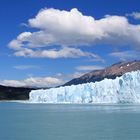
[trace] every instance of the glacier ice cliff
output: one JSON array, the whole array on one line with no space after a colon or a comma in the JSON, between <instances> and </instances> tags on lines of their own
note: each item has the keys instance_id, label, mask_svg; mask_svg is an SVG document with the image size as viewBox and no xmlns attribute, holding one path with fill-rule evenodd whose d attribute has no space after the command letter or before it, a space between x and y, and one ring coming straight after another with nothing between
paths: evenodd
<instances>
[{"instance_id":1,"label":"glacier ice cliff","mask_svg":"<svg viewBox=\"0 0 140 140\"><path fill-rule=\"evenodd\" d=\"M29 102L32 103L140 103L140 71L136 71L134 72L130 72L125 74L120 77L115 77L117 78L113 80L111 79L105 79L99 82L92 83L88 83L76 85L61 87L57 88L53 88L44 90L43 89L39 90L32 90L29 95Z\"/></svg>"}]
</instances>

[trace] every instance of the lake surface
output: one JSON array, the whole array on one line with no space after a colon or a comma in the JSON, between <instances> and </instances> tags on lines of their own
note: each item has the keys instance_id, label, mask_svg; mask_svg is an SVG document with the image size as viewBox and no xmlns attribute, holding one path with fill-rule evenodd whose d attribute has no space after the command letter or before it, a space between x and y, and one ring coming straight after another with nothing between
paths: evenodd
<instances>
[{"instance_id":1,"label":"lake surface","mask_svg":"<svg viewBox=\"0 0 140 140\"><path fill-rule=\"evenodd\" d=\"M140 140L140 105L71 105L65 104L67 105L35 104L30 104L6 102L0 102L0 140Z\"/></svg>"}]
</instances>

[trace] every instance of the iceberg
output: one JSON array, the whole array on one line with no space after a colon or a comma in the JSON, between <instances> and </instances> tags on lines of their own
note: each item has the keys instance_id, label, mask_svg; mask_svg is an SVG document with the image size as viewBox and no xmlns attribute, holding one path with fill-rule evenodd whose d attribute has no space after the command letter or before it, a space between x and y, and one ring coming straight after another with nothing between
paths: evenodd
<instances>
[{"instance_id":1,"label":"iceberg","mask_svg":"<svg viewBox=\"0 0 140 140\"><path fill-rule=\"evenodd\" d=\"M32 90L29 95L29 102L32 103L80 103L94 103L92 104L101 103L140 103L140 71L136 71L134 72L130 72L125 74L120 77L116 77L116 79L105 79L99 82L92 83L94 82L76 85L66 86L64 87L52 88L44 90L43 89L37 90Z\"/></svg>"}]
</instances>

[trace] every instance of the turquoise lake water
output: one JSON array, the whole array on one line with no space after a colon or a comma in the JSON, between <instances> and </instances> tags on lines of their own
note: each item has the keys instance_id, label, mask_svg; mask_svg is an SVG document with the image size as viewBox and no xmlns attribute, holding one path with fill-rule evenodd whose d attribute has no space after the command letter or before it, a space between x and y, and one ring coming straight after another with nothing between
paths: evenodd
<instances>
[{"instance_id":1,"label":"turquoise lake water","mask_svg":"<svg viewBox=\"0 0 140 140\"><path fill-rule=\"evenodd\" d=\"M7 102L0 102L0 140L140 140L140 105L63 105L35 104L27 104Z\"/></svg>"}]
</instances>

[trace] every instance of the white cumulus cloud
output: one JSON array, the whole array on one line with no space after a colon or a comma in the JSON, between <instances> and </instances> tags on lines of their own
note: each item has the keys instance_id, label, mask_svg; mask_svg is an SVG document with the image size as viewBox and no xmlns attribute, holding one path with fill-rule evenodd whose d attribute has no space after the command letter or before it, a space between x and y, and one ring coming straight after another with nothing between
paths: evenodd
<instances>
[{"instance_id":1,"label":"white cumulus cloud","mask_svg":"<svg viewBox=\"0 0 140 140\"><path fill-rule=\"evenodd\" d=\"M31 33L29 32L25 32L20 34L17 38L17 40L22 41L28 41L28 45L33 47L37 46L56 45L67 45L65 46L73 45L89 45L93 43L103 43L102 40L104 41L104 40L109 43L112 41L116 40L121 37L127 37L127 40L130 35L130 31L139 31L140 33L140 27L135 25L129 24L129 23L126 17L120 16L105 16L104 18L97 20L94 19L94 17L88 16L83 15L82 13L75 8L68 11L61 10L50 8L52 9L44 9L39 12L35 18L31 19L29 19L29 25L32 27L40 29L40 31Z\"/></svg>"},{"instance_id":2,"label":"white cumulus cloud","mask_svg":"<svg viewBox=\"0 0 140 140\"><path fill-rule=\"evenodd\" d=\"M33 18L28 20L28 25L32 28L38 29L38 31L30 32L24 32L18 35L16 39L14 39L9 43L9 47L14 49L16 51L15 55L19 56L38 57L47 57L51 58L68 57L73 57L75 54L75 49L70 47L92 46L96 44L127 45L140 47L140 25L135 25L129 23L126 17L122 16L115 16L107 15L100 19L96 20L94 17L90 16L83 15L78 9L74 8L69 11L51 8L47 9L47 8L39 11L39 13ZM58 50L54 49L54 51L46 48L54 45L63 47ZM82 54L81 55L82 50L78 49L76 50L80 52L79 58ZM73 50L73 55L70 50L68 52L68 47ZM38 48L41 50L34 50ZM67 54L63 54L64 51Z\"/></svg>"},{"instance_id":3,"label":"white cumulus cloud","mask_svg":"<svg viewBox=\"0 0 140 140\"><path fill-rule=\"evenodd\" d=\"M135 19L140 19L140 12L133 12L130 14L126 14L126 16L130 16L134 18Z\"/></svg>"}]
</instances>

